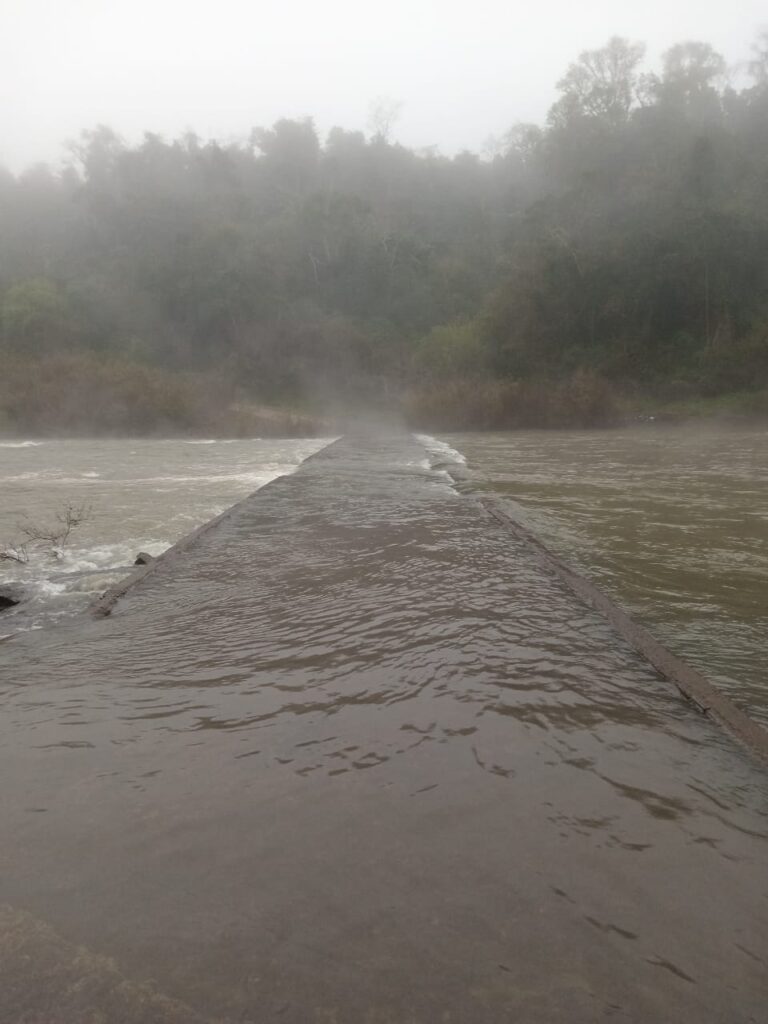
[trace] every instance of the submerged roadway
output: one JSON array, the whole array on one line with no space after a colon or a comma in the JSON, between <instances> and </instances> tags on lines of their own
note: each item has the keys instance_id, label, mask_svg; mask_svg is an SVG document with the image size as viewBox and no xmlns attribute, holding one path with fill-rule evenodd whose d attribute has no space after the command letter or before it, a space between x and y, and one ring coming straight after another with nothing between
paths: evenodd
<instances>
[{"instance_id":1,"label":"submerged roadway","mask_svg":"<svg viewBox=\"0 0 768 1024\"><path fill-rule=\"evenodd\" d=\"M765 1024L768 1009L768 786L760 765L696 710L475 500L427 463L424 447L408 436L345 438L245 501L127 590L107 617L80 619L18 637L0 648L2 821L0 865L0 1021L69 1024L117 1020L125 1022L244 1021L289 1024L587 1024L604 1020L650 1024Z\"/></svg>"}]
</instances>

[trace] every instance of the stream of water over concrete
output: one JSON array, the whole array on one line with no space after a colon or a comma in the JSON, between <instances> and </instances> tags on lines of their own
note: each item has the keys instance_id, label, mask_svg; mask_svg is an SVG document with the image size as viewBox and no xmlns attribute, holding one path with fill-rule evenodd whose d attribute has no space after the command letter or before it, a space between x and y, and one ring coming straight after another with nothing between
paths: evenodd
<instances>
[{"instance_id":1,"label":"stream of water over concrete","mask_svg":"<svg viewBox=\"0 0 768 1024\"><path fill-rule=\"evenodd\" d=\"M765 772L668 684L441 471L429 468L424 447L408 436L345 438L244 502L190 550L161 564L124 597L108 619L73 619L47 631L23 634L2 647L0 900L49 923L68 941L114 958L128 978L153 982L208 1020L396 1024L528 1022L586 1024L599 1020L716 1024L764 1021L768 995L768 798ZM27 1000L37 1019L53 1019L44 975Z\"/></svg>"},{"instance_id":2,"label":"stream of water over concrete","mask_svg":"<svg viewBox=\"0 0 768 1024\"><path fill-rule=\"evenodd\" d=\"M768 431L764 428L671 427L658 425L615 431L530 431L511 433L450 435L450 442L466 455L473 475L473 490L492 494L549 546L623 604L671 648L714 680L732 699L768 727L768 461Z\"/></svg>"}]
</instances>

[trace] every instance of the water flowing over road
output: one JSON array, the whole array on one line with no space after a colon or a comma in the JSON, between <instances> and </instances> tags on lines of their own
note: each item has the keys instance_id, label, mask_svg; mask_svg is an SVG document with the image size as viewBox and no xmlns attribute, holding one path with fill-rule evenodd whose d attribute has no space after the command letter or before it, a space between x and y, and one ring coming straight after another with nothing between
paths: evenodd
<instances>
[{"instance_id":1,"label":"water flowing over road","mask_svg":"<svg viewBox=\"0 0 768 1024\"><path fill-rule=\"evenodd\" d=\"M148 980L207 1019L295 1024L590 1023L600 1020L734 1024L763 1021L768 998L768 793L763 769L690 705L472 499L454 488L439 456L408 436L345 437L242 503L189 549L159 564L102 619L73 619L47 631L27 633L2 646L0 901L52 924L63 938L114 958L129 979ZM46 1020L49 981L17 999Z\"/></svg>"},{"instance_id":2,"label":"water flowing over road","mask_svg":"<svg viewBox=\"0 0 768 1024\"><path fill-rule=\"evenodd\" d=\"M294 471L302 460L328 443L331 438L222 440L99 439L0 441L0 551L25 540L23 529L26 524L49 530L67 505L86 511L85 519L58 551L45 544L30 545L27 564L0 560L0 582L23 586L29 598L0 622L0 640L7 632L44 627L85 607L112 582L124 576L140 551L157 556L173 542L280 475Z\"/></svg>"},{"instance_id":3,"label":"water flowing over road","mask_svg":"<svg viewBox=\"0 0 768 1024\"><path fill-rule=\"evenodd\" d=\"M465 454L474 477L474 489L494 495L552 548L625 606L681 656L710 676L736 703L768 726L768 678L764 659L768 645L768 432L764 427L738 428L648 426L620 431L534 431L500 434L451 435L449 440Z\"/></svg>"}]
</instances>

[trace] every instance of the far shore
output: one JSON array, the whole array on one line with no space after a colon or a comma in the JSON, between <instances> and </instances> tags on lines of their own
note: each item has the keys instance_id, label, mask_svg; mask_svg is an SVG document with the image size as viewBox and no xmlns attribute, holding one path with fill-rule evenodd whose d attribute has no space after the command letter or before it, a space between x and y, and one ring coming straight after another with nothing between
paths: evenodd
<instances>
[{"instance_id":1,"label":"far shore","mask_svg":"<svg viewBox=\"0 0 768 1024\"><path fill-rule=\"evenodd\" d=\"M672 401L620 397L609 412L563 420L549 415L550 409L527 409L523 415L513 405L506 409L497 409L482 418L473 416L470 409L442 409L432 415L397 406L336 409L332 415L307 410L242 403L228 406L218 414L207 415L199 422L181 424L171 418L156 421L146 430L86 423L60 422L56 419L0 426L0 443L17 443L29 440L110 440L131 439L158 440L214 440L286 439L339 436L357 424L383 422L413 430L441 433L487 432L603 430L608 431L661 426L704 429L762 429L768 427L768 402L764 393L740 393Z\"/></svg>"}]
</instances>

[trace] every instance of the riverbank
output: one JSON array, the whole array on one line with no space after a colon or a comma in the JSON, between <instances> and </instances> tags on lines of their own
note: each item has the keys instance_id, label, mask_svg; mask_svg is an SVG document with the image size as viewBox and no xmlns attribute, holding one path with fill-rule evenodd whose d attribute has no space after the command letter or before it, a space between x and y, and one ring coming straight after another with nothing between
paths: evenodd
<instances>
[{"instance_id":1,"label":"riverbank","mask_svg":"<svg viewBox=\"0 0 768 1024\"><path fill-rule=\"evenodd\" d=\"M331 418L298 409L244 402L237 402L209 413L202 413L181 421L162 416L147 420L142 426L136 425L130 428L95 424L65 422L61 424L49 415L44 422L23 419L20 423L10 424L6 421L0 433L0 444L30 440L43 440L146 439L204 440L210 438L240 440L255 439L291 439L326 436L338 432L338 426Z\"/></svg>"},{"instance_id":2,"label":"riverbank","mask_svg":"<svg viewBox=\"0 0 768 1024\"><path fill-rule=\"evenodd\" d=\"M403 417L414 428L447 432L545 429L558 430L589 429L620 429L638 424L660 422L677 425L710 423L714 426L768 424L768 391L737 392L719 395L666 398L656 393L630 390L592 373L578 372L569 378L553 380L509 380L473 377L436 383L410 392L403 401Z\"/></svg>"},{"instance_id":3,"label":"riverbank","mask_svg":"<svg viewBox=\"0 0 768 1024\"><path fill-rule=\"evenodd\" d=\"M709 421L718 424L768 423L768 390L701 396L690 386L661 384L655 388L611 381L592 371L578 371L567 377L511 379L469 374L460 378L439 378L407 383L407 375L396 384L361 378L357 389L348 384L344 391L313 394L310 380L305 393L255 395L242 387L229 371L179 372L122 357L111 357L83 351L33 358L5 357L0 385L0 437L11 439L37 437L143 437L226 438L327 436L344 432L345 424L368 420L395 419L413 428L442 431L483 430L616 428L642 422L695 423Z\"/></svg>"},{"instance_id":4,"label":"riverbank","mask_svg":"<svg viewBox=\"0 0 768 1024\"><path fill-rule=\"evenodd\" d=\"M734 425L738 427L753 426L768 426L768 391L731 392L723 395L672 400L637 399L624 402L624 417L627 425L636 422L660 422L678 425L697 424L728 427Z\"/></svg>"},{"instance_id":5,"label":"riverbank","mask_svg":"<svg viewBox=\"0 0 768 1024\"><path fill-rule=\"evenodd\" d=\"M221 372L177 372L127 358L79 351L33 358L6 355L0 380L0 437L15 438L147 437L230 438L318 436L332 432L330 420L313 407L286 399L269 401L242 394L237 382Z\"/></svg>"}]
</instances>

